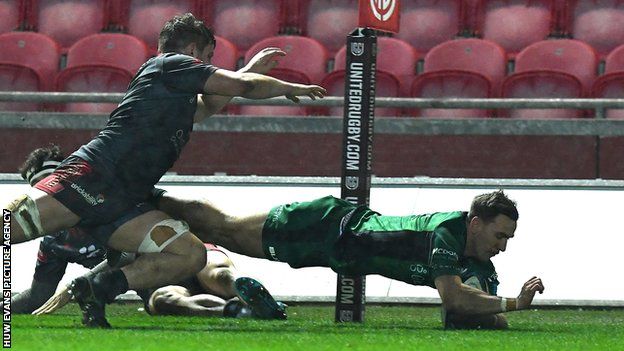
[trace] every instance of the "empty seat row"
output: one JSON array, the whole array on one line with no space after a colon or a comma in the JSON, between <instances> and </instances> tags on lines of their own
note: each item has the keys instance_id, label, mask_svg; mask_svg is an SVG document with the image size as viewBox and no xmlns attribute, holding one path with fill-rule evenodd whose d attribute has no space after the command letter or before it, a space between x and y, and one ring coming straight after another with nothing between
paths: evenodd
<instances>
[{"instance_id":1,"label":"empty seat row","mask_svg":"<svg viewBox=\"0 0 624 351\"><path fill-rule=\"evenodd\" d=\"M506 76L506 52L495 43L480 39L458 39L445 42L431 49L424 58L423 74L414 75L414 67L420 57L415 49L405 42L394 38L380 37L377 67L377 96L450 97L485 98L496 97L537 98L624 97L624 44L606 57L605 74L596 79L598 57L592 48L581 41L565 39L543 41L530 45L516 56L514 74ZM136 37L118 33L105 33L92 35L80 40L68 50L66 67L57 74L60 54L59 44L44 35L30 32L13 32L0 35L0 46L7 49L0 51L0 90L27 91L47 90L105 92L123 92L134 73L150 55L147 46ZM281 36L262 40L250 48L246 54L246 61L264 47L279 46L289 53L269 75L301 83L319 82L328 89L330 95L343 95L346 54L344 47L335 55L335 70L327 74L324 67L329 54L321 44L310 38L295 36ZM246 106L235 111L244 114L275 114L279 115L315 113L341 115L341 109L315 110L294 107ZM492 114L478 110L443 110L403 111L396 109L380 109L377 114L391 116L403 114L425 116L474 117ZM235 69L237 48L227 40L217 36L217 48L212 64L229 69ZM498 115L545 117L579 117L580 113L562 110L511 110ZM111 111L115 106L96 104L69 104L67 111ZM37 105L5 104L2 109L37 109Z\"/></svg>"},{"instance_id":2,"label":"empty seat row","mask_svg":"<svg viewBox=\"0 0 624 351\"><path fill-rule=\"evenodd\" d=\"M82 37L105 30L120 30L142 39L153 52L156 48L158 33L165 21L176 14L191 11L211 25L219 35L235 44L241 56L255 43L264 38L281 34L301 34L316 39L326 47L332 56L344 45L346 36L357 24L357 0L129 0L0 0L0 33L20 28L39 31L50 36L66 49ZM543 40L550 36L570 37L584 41L594 47L600 56L606 56L610 51L624 42L624 4L618 0L402 0L400 29L396 37L407 42L423 54L440 43L458 36L475 36L496 42L513 56L532 43Z\"/></svg>"}]
</instances>

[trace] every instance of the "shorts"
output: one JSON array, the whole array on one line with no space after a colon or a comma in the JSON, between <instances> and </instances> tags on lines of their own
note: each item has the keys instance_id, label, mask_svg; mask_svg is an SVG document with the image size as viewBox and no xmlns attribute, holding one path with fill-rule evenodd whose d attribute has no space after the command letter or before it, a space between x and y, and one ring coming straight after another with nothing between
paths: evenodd
<instances>
[{"instance_id":1,"label":"shorts","mask_svg":"<svg viewBox=\"0 0 624 351\"><path fill-rule=\"evenodd\" d=\"M341 273L347 271L351 263L344 260L345 249L340 240L343 233L361 218L372 211L365 207L358 207L346 201L331 196L327 196L310 202L297 202L276 207L270 211L263 228L263 248L265 257L271 260L285 262L294 268L319 266L331 268L335 271Z\"/></svg>"},{"instance_id":2,"label":"shorts","mask_svg":"<svg viewBox=\"0 0 624 351\"><path fill-rule=\"evenodd\" d=\"M70 156L62 162L54 172L36 184L35 188L45 192L53 197L82 219L78 225L90 227L109 223L123 215L140 202L129 197L125 188L116 180L114 176L93 167L90 163L76 156Z\"/></svg>"},{"instance_id":3,"label":"shorts","mask_svg":"<svg viewBox=\"0 0 624 351\"><path fill-rule=\"evenodd\" d=\"M90 227L82 227L82 229L89 233L91 237L95 239L99 243L104 246L107 246L110 238L115 231L124 224L141 215L150 211L157 210L153 204L146 202L144 202L134 205L120 216L111 222L102 225Z\"/></svg>"}]
</instances>

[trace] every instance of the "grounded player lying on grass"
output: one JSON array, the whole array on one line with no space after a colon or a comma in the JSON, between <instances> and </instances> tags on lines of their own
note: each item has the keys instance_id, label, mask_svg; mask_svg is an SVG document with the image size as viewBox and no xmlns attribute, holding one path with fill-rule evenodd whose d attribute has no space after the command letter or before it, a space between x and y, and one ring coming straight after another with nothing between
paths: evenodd
<instances>
[{"instance_id":1,"label":"grounded player lying on grass","mask_svg":"<svg viewBox=\"0 0 624 351\"><path fill-rule=\"evenodd\" d=\"M293 268L317 266L330 267L336 272L348 275L378 274L414 285L426 285L437 289L443 304L444 323L446 327L486 328L507 329L507 319L499 313L529 308L536 292L545 290L540 278L533 277L526 282L516 298L496 297L497 276L490 258L506 249L508 240L514 236L518 214L515 204L501 190L475 197L468 212L444 212L425 215L397 216L384 216L365 207L357 207L350 203L330 196L312 201L277 206L267 213L238 218L226 215L207 201L186 200L162 191L155 194L159 208L175 218L185 220L200 239L218 244L232 251L249 256L288 263ZM476 279L479 290L471 286Z\"/></svg>"},{"instance_id":2,"label":"grounded player lying on grass","mask_svg":"<svg viewBox=\"0 0 624 351\"><path fill-rule=\"evenodd\" d=\"M245 282L260 286L248 278L241 277L233 263L225 253L212 244L206 244L206 266L198 273L192 277L171 285L156 289L140 290L139 294L143 300L147 312L152 315L163 314L269 318L285 319L284 309L274 301L265 289L261 288L269 305L280 307L268 310L262 305L248 307L237 299L236 281ZM135 254L115 253L116 259L110 259L110 249L106 260L106 248L91 237L88 230L80 227L74 227L42 238L37 256L37 262L31 288L12 298L11 302L12 312L42 314L53 312L66 304L71 298L69 286L61 288L59 292L54 293L65 272L68 262L76 263L91 269L88 276L132 263L135 258ZM30 153L20 170L21 175L32 186L52 172L65 157L58 146L52 145L49 147L37 149Z\"/></svg>"},{"instance_id":3,"label":"grounded player lying on grass","mask_svg":"<svg viewBox=\"0 0 624 351\"><path fill-rule=\"evenodd\" d=\"M84 314L83 323L89 326L109 327L105 317L105 304L129 289L137 290L160 287L194 275L206 265L206 256L203 244L184 223L173 219L146 202L153 187L178 158L189 139L194 124L218 112L235 96L257 99L284 96L296 102L300 97L321 98L327 93L321 86L290 83L264 75L276 66L276 57L287 54L278 48L266 48L253 57L243 68L235 72L216 68L210 64L216 45L214 33L188 12L165 22L159 36L159 55L148 60L134 76L120 104L111 114L106 126L98 135L67 158L48 176L36 184L35 188L9 202L5 208L11 211L11 244L16 244L76 226L89 227L90 234L107 246L122 252L143 253L134 262L119 269L99 273L91 280L76 280L72 290Z\"/></svg>"}]
</instances>

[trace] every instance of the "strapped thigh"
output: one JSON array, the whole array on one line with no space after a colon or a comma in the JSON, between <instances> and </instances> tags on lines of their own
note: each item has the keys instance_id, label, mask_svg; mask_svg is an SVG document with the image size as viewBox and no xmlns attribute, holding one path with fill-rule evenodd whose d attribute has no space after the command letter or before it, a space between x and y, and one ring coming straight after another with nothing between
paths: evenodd
<instances>
[{"instance_id":1,"label":"strapped thigh","mask_svg":"<svg viewBox=\"0 0 624 351\"><path fill-rule=\"evenodd\" d=\"M189 232L189 227L186 222L172 219L166 219L159 222L154 225L145 236L138 249L138 253L157 253L162 252L164 248L184 234Z\"/></svg>"},{"instance_id":2,"label":"strapped thigh","mask_svg":"<svg viewBox=\"0 0 624 351\"><path fill-rule=\"evenodd\" d=\"M25 194L16 199L9 204L7 208L15 219L22 229L27 240L39 237L45 234L42 227L39 210L34 200L30 196Z\"/></svg>"}]
</instances>

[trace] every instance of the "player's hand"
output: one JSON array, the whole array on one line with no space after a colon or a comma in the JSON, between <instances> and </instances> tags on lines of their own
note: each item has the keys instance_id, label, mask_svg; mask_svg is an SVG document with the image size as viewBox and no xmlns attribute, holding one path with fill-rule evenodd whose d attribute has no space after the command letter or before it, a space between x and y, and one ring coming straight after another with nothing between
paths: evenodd
<instances>
[{"instance_id":1,"label":"player's hand","mask_svg":"<svg viewBox=\"0 0 624 351\"><path fill-rule=\"evenodd\" d=\"M292 89L290 93L286 94L286 98L296 103L300 102L299 101L299 96L309 96L312 100L316 100L316 98L323 98L327 93L326 89L320 86L314 85L292 84Z\"/></svg>"},{"instance_id":2,"label":"player's hand","mask_svg":"<svg viewBox=\"0 0 624 351\"><path fill-rule=\"evenodd\" d=\"M277 57L285 56L286 52L276 47L270 47L262 50L255 55L251 59L244 68L243 71L252 73L265 74L278 65Z\"/></svg>"},{"instance_id":3,"label":"player's hand","mask_svg":"<svg viewBox=\"0 0 624 351\"><path fill-rule=\"evenodd\" d=\"M40 307L36 310L32 312L33 315L37 315L50 314L61 308L67 304L71 299L71 295L69 290L67 286L65 286L49 299Z\"/></svg>"},{"instance_id":4,"label":"player's hand","mask_svg":"<svg viewBox=\"0 0 624 351\"><path fill-rule=\"evenodd\" d=\"M544 289L544 286L540 278L536 277L533 277L527 281L523 286L521 291L517 299L517 309L524 309L528 308L531 304L536 292L543 293Z\"/></svg>"}]
</instances>

